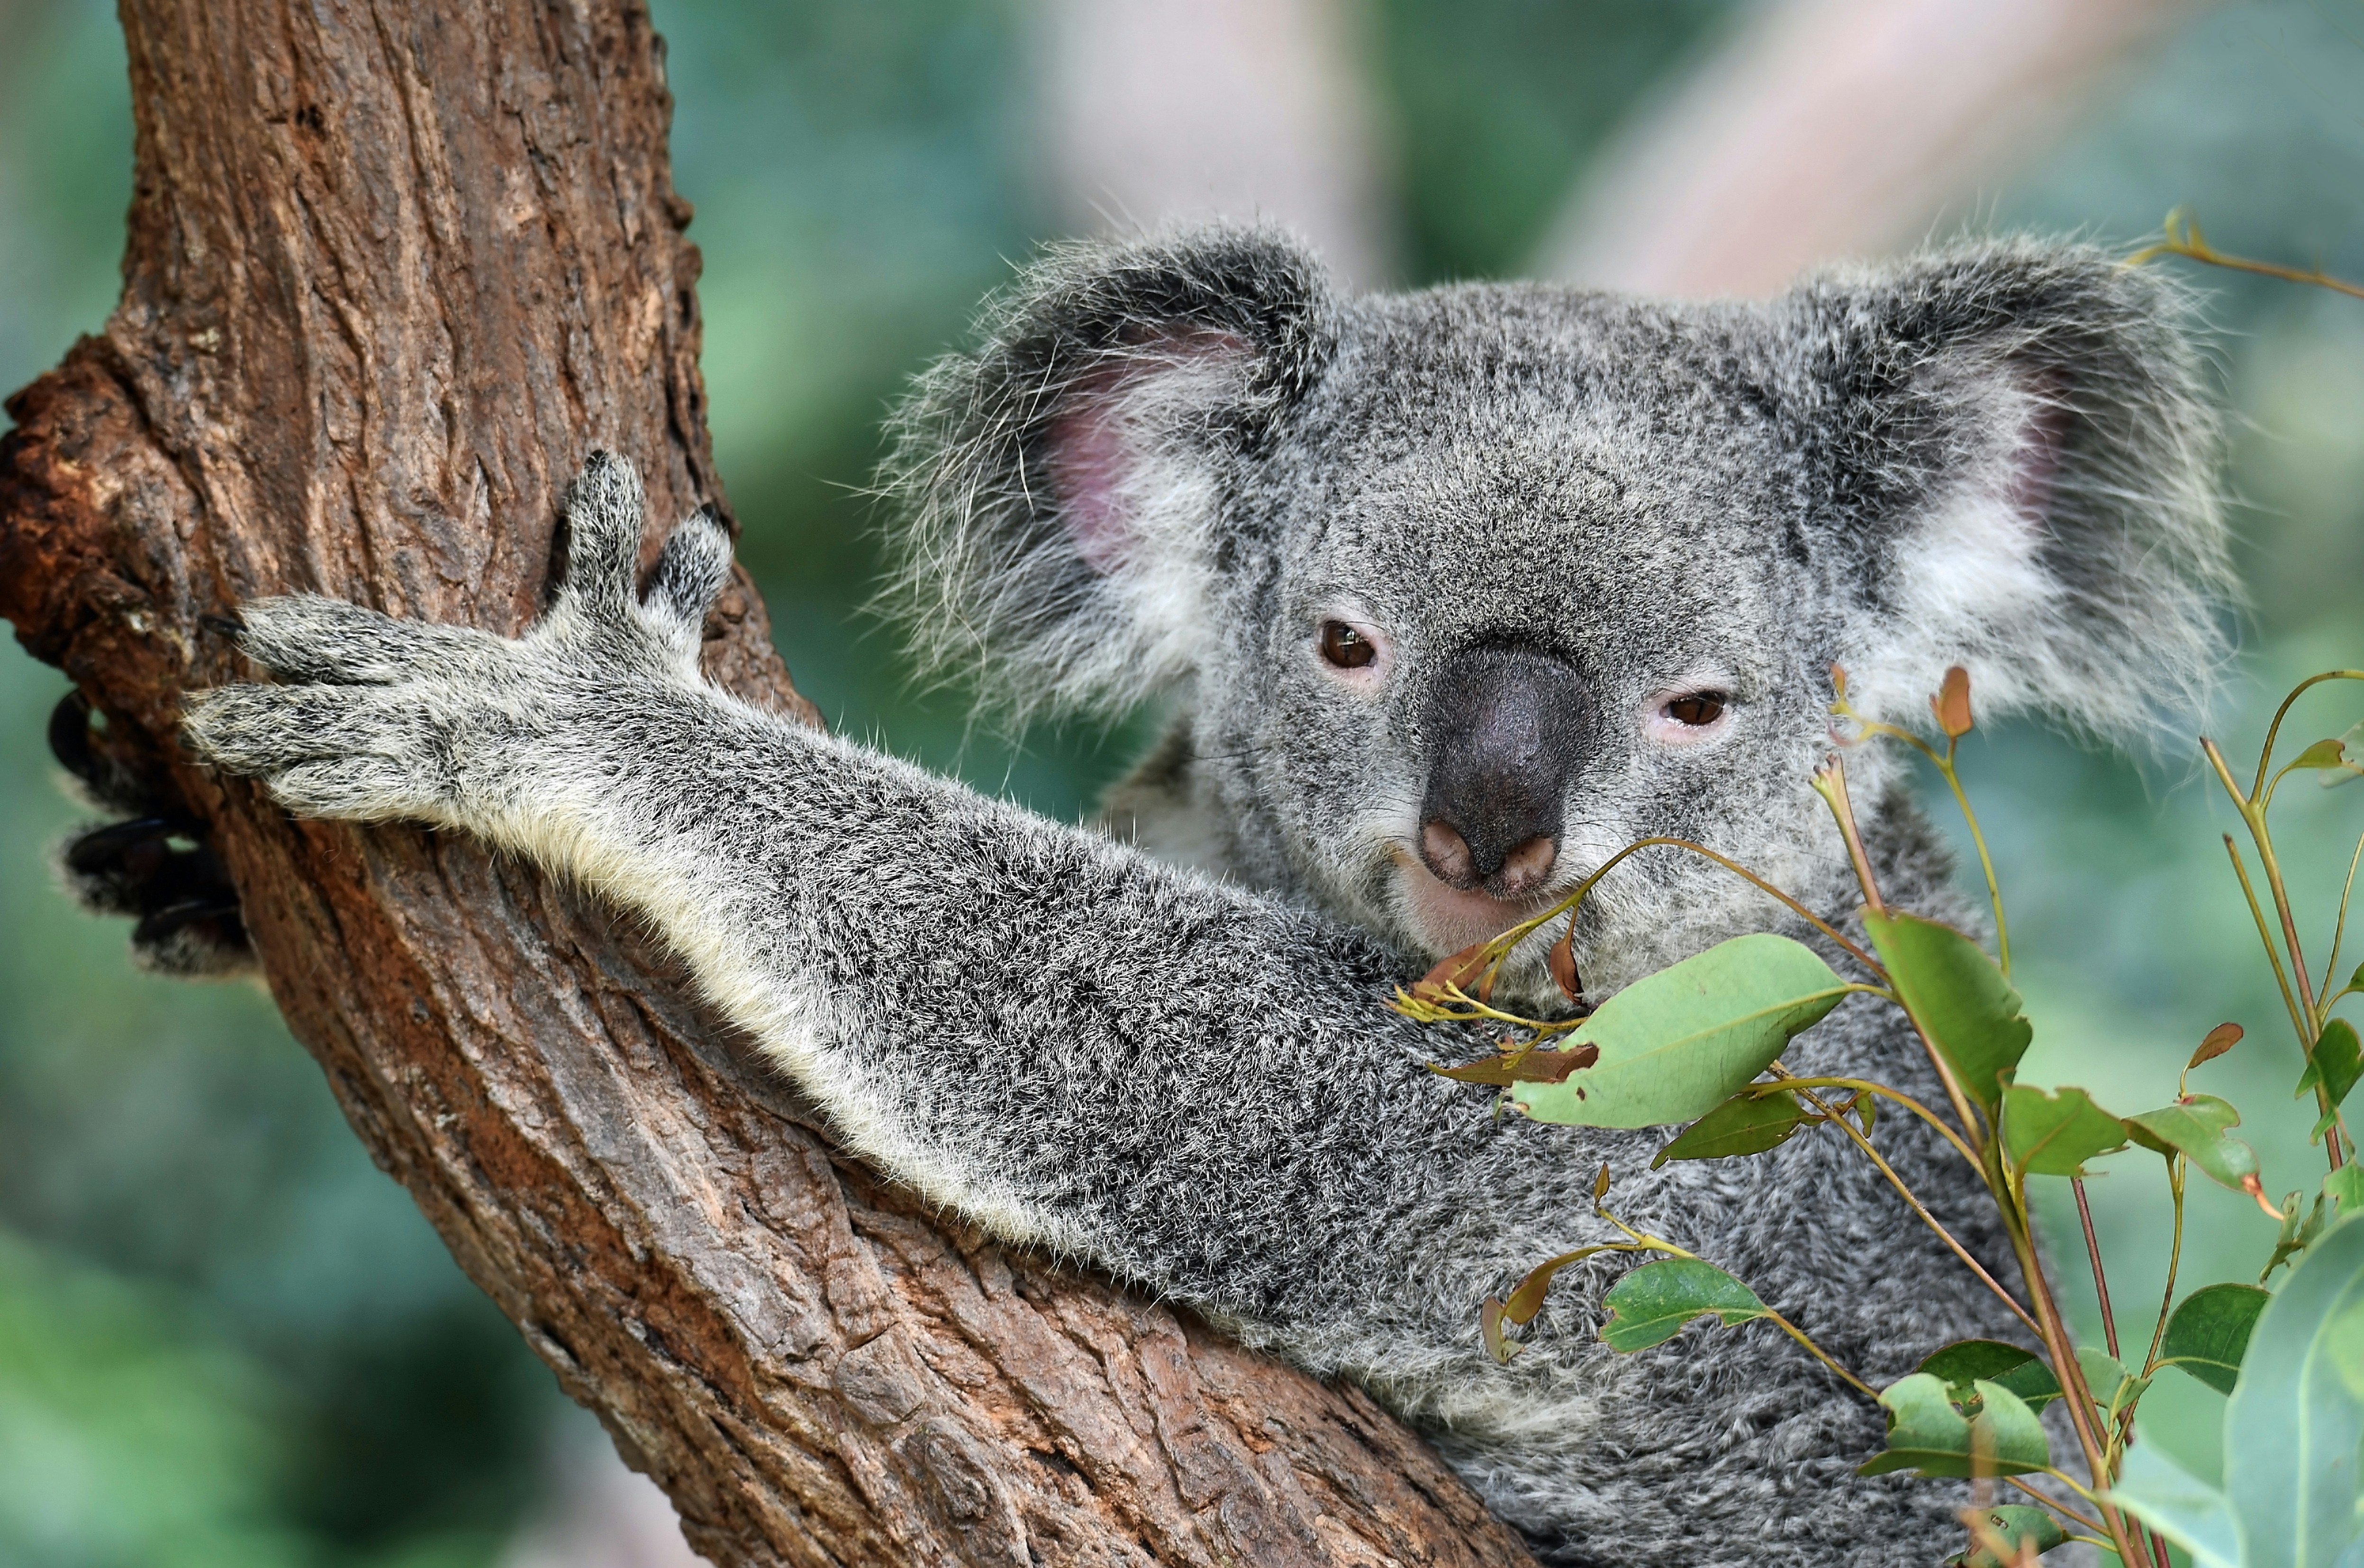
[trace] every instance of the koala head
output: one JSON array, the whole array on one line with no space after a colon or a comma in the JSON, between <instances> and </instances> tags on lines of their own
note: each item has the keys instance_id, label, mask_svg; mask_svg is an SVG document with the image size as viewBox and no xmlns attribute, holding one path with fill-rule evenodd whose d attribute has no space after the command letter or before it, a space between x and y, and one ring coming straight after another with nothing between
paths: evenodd
<instances>
[{"instance_id":1,"label":"koala head","mask_svg":"<svg viewBox=\"0 0 2364 1568\"><path fill-rule=\"evenodd\" d=\"M2126 734L2200 691L2220 659L2225 552L2209 472L2214 430L2171 285L2090 249L1995 241L1817 276L1772 303L1672 304L1532 284L1344 299L1306 253L1267 231L1215 229L1161 240L1056 250L987 309L978 351L938 363L901 411L886 471L903 558L896 598L921 654L947 670L977 671L1009 708L1121 708L1164 695L1179 715L1153 782L1197 818L1205 862L1347 916L1413 955L1438 958L1533 912L1635 838L1678 835L1730 855L1811 902L1852 908L1836 837L1808 780L1829 752L1834 664L1866 716L1913 725L1950 664L1968 667L1982 715L2035 707L2091 734ZM1763 895L1694 856L1651 850L1603 880L1579 931L1587 977L1605 988L1767 919ZM1875 813L1897 763L1868 748L1849 758L1860 807Z\"/></svg>"}]
</instances>

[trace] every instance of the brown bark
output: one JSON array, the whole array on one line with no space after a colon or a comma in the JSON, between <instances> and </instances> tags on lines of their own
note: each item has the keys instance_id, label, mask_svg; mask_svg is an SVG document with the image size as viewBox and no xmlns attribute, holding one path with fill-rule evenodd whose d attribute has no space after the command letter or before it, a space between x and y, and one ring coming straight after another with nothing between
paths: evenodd
<instances>
[{"instance_id":1,"label":"brown bark","mask_svg":"<svg viewBox=\"0 0 2364 1568\"><path fill-rule=\"evenodd\" d=\"M697 1548L719 1563L1510 1563L1524 1555L1430 1452L1355 1390L1323 1387L1110 1286L1009 1257L836 1154L790 1093L686 997L679 973L608 913L461 839L290 821L247 789L191 767L170 742L179 693L242 673L200 617L276 590L311 589L409 615L515 630L537 609L562 486L589 447L607 444L640 461L660 520L719 495L704 429L689 209L670 188L661 44L633 0L440 6L416 0L122 0L139 126L124 301L106 329L9 405L20 427L0 445L0 610L109 716L105 745L195 807L228 859L274 995L362 1137L575 1397L599 1412L627 1459L666 1487ZM742 578L708 629L711 668L736 689L801 708Z\"/></svg>"}]
</instances>

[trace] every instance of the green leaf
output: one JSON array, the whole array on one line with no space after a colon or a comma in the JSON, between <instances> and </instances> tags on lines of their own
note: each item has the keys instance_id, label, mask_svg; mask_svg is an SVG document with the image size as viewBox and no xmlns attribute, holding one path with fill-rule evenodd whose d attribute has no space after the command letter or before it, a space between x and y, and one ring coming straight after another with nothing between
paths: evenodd
<instances>
[{"instance_id":1,"label":"green leaf","mask_svg":"<svg viewBox=\"0 0 2364 1568\"><path fill-rule=\"evenodd\" d=\"M2159 1364L2173 1365L2222 1394L2231 1394L2257 1320L2270 1299L2269 1293L2257 1286L2220 1283L2191 1293L2175 1308L2161 1342Z\"/></svg>"},{"instance_id":2,"label":"green leaf","mask_svg":"<svg viewBox=\"0 0 2364 1568\"><path fill-rule=\"evenodd\" d=\"M2356 762L2344 759L2336 767L2326 769L2317 780L2323 788L2331 788L2351 782L2364 771ZM2346 754L2364 742L2364 722L2360 722L2344 733L2337 743ZM2333 742L2319 742L2309 750L2310 753L2321 746Z\"/></svg>"},{"instance_id":3,"label":"green leaf","mask_svg":"<svg viewBox=\"0 0 2364 1568\"><path fill-rule=\"evenodd\" d=\"M1970 939L1941 924L1902 912L1864 916L1866 927L1901 1000L1969 1093L1990 1111L2001 1099L2003 1075L2014 1070L2032 1040L2032 1027L2023 1016L2023 1001L1991 958Z\"/></svg>"},{"instance_id":4,"label":"green leaf","mask_svg":"<svg viewBox=\"0 0 2364 1568\"><path fill-rule=\"evenodd\" d=\"M1873 1475L1911 1468L1929 1476L2011 1475L2042 1471L2049 1464L2049 1448L2039 1418L2014 1393L1983 1379L1973 1384L1973 1393L1982 1408L1975 1419L1965 1418L1949 1399L1944 1381L1932 1373L1915 1373L1890 1385L1879 1398L1889 1413L1888 1449L1858 1468L1857 1474Z\"/></svg>"},{"instance_id":5,"label":"green leaf","mask_svg":"<svg viewBox=\"0 0 2364 1568\"><path fill-rule=\"evenodd\" d=\"M2195 1568L2243 1568L2242 1552L2230 1503L2225 1494L2185 1473L2151 1442L2136 1442L2127 1450L2119 1479L2104 1496L2191 1554Z\"/></svg>"},{"instance_id":6,"label":"green leaf","mask_svg":"<svg viewBox=\"0 0 2364 1568\"><path fill-rule=\"evenodd\" d=\"M1802 1108L1793 1093L1785 1090L1761 1096L1744 1093L1723 1102L1660 1150L1651 1163L1655 1170L1668 1161L1708 1159L1744 1156L1767 1151L1785 1142L1801 1126L1817 1118Z\"/></svg>"},{"instance_id":7,"label":"green leaf","mask_svg":"<svg viewBox=\"0 0 2364 1568\"><path fill-rule=\"evenodd\" d=\"M1569 1048L1598 1047L1599 1060L1558 1084L1520 1084L1511 1091L1513 1103L1538 1121L1634 1129L1697 1120L1745 1085L1779 1056L1791 1037L1820 1019L1846 995L1845 983L1812 951L1788 938L1760 933L1734 939L1634 983L1612 996L1572 1034Z\"/></svg>"},{"instance_id":8,"label":"green leaf","mask_svg":"<svg viewBox=\"0 0 2364 1568\"><path fill-rule=\"evenodd\" d=\"M2293 1191L2286 1195L2282 1207L2282 1220L2274 1248L2259 1275L2260 1284L2286 1262L2310 1247L2323 1229L2328 1216L2321 1192L2315 1195L2311 1207L2302 1207L2303 1193Z\"/></svg>"},{"instance_id":9,"label":"green leaf","mask_svg":"<svg viewBox=\"0 0 2364 1568\"><path fill-rule=\"evenodd\" d=\"M1969 1424L1949 1399L1945 1383L1934 1374L1918 1372L1896 1382L1878 1396L1888 1414L1887 1448L1857 1468L1860 1475L1875 1475L1910 1467L1939 1476L1967 1474L1969 1451Z\"/></svg>"},{"instance_id":10,"label":"green leaf","mask_svg":"<svg viewBox=\"0 0 2364 1568\"><path fill-rule=\"evenodd\" d=\"M2353 1217L2364 1208L2364 1164L2352 1160L2326 1176L2322 1185L2322 1195L2336 1204L2338 1217L2343 1219Z\"/></svg>"},{"instance_id":11,"label":"green leaf","mask_svg":"<svg viewBox=\"0 0 2364 1568\"><path fill-rule=\"evenodd\" d=\"M2013 1556L2000 1560L1973 1536L1971 1546L1961 1558L1962 1568L2015 1568L2020 1542L2032 1540L2038 1555L2065 1542L2068 1537L2046 1509L2027 1505L2009 1505L1988 1509L1979 1517L1985 1529L2008 1544Z\"/></svg>"},{"instance_id":12,"label":"green leaf","mask_svg":"<svg viewBox=\"0 0 2364 1568\"><path fill-rule=\"evenodd\" d=\"M2002 1123L2006 1152L2013 1165L2031 1174L2077 1175L2087 1159L2124 1148L2128 1135L2121 1119L2101 1109L2082 1088L2064 1087L2055 1095L2032 1087L2012 1084L2003 1098Z\"/></svg>"},{"instance_id":13,"label":"green leaf","mask_svg":"<svg viewBox=\"0 0 2364 1568\"><path fill-rule=\"evenodd\" d=\"M2198 1168L2225 1187L2247 1191L2245 1178L2257 1174L2258 1165L2254 1151L2242 1140L2226 1136L2226 1129L2241 1124L2238 1111L2227 1102L2214 1095L2188 1095L2177 1104L2125 1118L2130 1137L2157 1151L2183 1153Z\"/></svg>"},{"instance_id":14,"label":"green leaf","mask_svg":"<svg viewBox=\"0 0 2364 1568\"><path fill-rule=\"evenodd\" d=\"M2225 1418L2225 1495L2231 1499L2246 1562L2305 1568L2332 1568L2364 1541L2364 1512L2359 1512L2358 1451L2364 1443L2364 1224L2344 1223L2332 1228L2312 1246L2258 1318Z\"/></svg>"},{"instance_id":15,"label":"green leaf","mask_svg":"<svg viewBox=\"0 0 2364 1568\"><path fill-rule=\"evenodd\" d=\"M1747 1285L1725 1272L1697 1259L1675 1258L1647 1263L1626 1273L1602 1298L1611 1314L1600 1329L1600 1338L1615 1351L1626 1354L1665 1342L1697 1317L1714 1315L1726 1326L1767 1316L1767 1308Z\"/></svg>"},{"instance_id":16,"label":"green leaf","mask_svg":"<svg viewBox=\"0 0 2364 1568\"><path fill-rule=\"evenodd\" d=\"M2326 769L2348 766L2344 742L2336 739L2319 740L2310 745L2287 765L2289 769Z\"/></svg>"},{"instance_id":17,"label":"green leaf","mask_svg":"<svg viewBox=\"0 0 2364 1568\"><path fill-rule=\"evenodd\" d=\"M2364 1073L2364 1042L2360 1042L2356 1029L2347 1020L2334 1018L2325 1025L2309 1054L2309 1062L2292 1095L2297 1098L2321 1084L2327 1092L2331 1107L2337 1108Z\"/></svg>"},{"instance_id":18,"label":"green leaf","mask_svg":"<svg viewBox=\"0 0 2364 1568\"><path fill-rule=\"evenodd\" d=\"M1995 1340L1971 1340L1952 1344L1925 1358L1917 1371L1937 1376L1948 1385L1948 1396L1957 1404L1968 1404L1975 1396L1973 1385L1981 1379L2002 1385L2036 1410L2063 1394L2057 1378L2040 1358L2021 1347Z\"/></svg>"},{"instance_id":19,"label":"green leaf","mask_svg":"<svg viewBox=\"0 0 2364 1568\"><path fill-rule=\"evenodd\" d=\"M2077 1353L2080 1368L2090 1390L2110 1421L2114 1423L2120 1412L2139 1399L2147 1388L2149 1379L2136 1377L2113 1356L2100 1348L2080 1347Z\"/></svg>"}]
</instances>

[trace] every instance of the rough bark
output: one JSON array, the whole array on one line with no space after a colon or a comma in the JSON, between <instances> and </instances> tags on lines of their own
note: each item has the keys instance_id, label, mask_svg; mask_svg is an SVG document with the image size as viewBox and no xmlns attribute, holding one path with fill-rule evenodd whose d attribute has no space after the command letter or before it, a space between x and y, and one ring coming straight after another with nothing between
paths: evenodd
<instances>
[{"instance_id":1,"label":"rough bark","mask_svg":"<svg viewBox=\"0 0 2364 1568\"><path fill-rule=\"evenodd\" d=\"M632 0L434 6L419 0L122 0L139 126L123 302L105 330L8 405L19 427L0 444L0 611L108 716L105 747L196 811L229 862L274 996L362 1138L575 1398L600 1413L627 1460L665 1486L696 1548L719 1563L1511 1563L1524 1554L1430 1452L1355 1390L1327 1387L1224 1343L1188 1318L1099 1283L1009 1256L839 1156L790 1092L687 997L679 973L599 906L454 838L289 821L246 788L190 767L170 741L180 692L242 673L202 618L268 592L311 589L410 615L515 630L538 608L563 482L594 444L635 456L661 520L719 495L704 430L689 210L670 187L662 45ZM761 604L742 578L708 629L710 666L733 687L806 712L768 644Z\"/></svg>"}]
</instances>

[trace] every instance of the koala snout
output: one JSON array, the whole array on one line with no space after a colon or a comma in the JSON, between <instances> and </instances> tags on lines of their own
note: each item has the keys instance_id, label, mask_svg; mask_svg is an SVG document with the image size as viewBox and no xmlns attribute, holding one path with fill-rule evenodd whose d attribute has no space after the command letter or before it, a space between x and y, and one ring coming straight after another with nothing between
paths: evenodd
<instances>
[{"instance_id":1,"label":"koala snout","mask_svg":"<svg viewBox=\"0 0 2364 1568\"><path fill-rule=\"evenodd\" d=\"M1460 891L1480 888L1496 898L1515 899L1533 894L1544 884L1556 860L1567 788L1591 752L1594 705L1589 686L1574 668L1556 657L1516 646L1484 645L1463 651L1439 671L1429 690L1425 728L1430 768L1422 810L1419 851L1422 862L1437 879Z\"/></svg>"}]
</instances>

